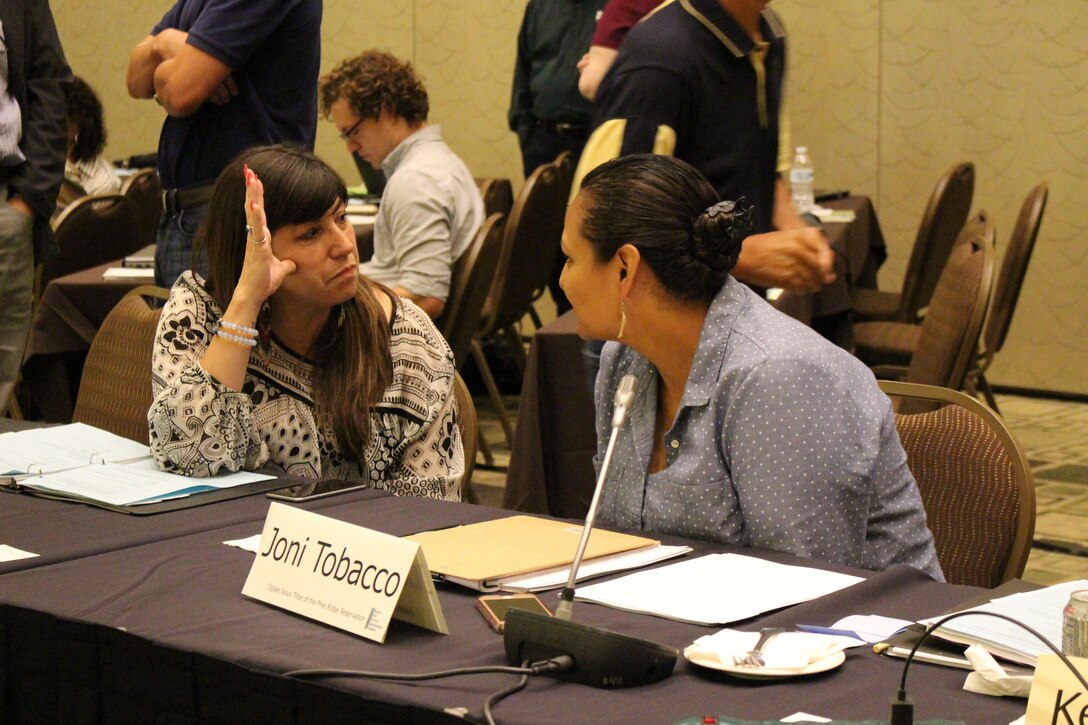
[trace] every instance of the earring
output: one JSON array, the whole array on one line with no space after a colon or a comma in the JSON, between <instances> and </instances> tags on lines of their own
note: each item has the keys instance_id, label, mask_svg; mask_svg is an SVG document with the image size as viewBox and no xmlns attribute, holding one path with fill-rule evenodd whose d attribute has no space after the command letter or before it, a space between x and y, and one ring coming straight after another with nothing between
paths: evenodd
<instances>
[{"instance_id":1,"label":"earring","mask_svg":"<svg viewBox=\"0 0 1088 725\"><path fill-rule=\"evenodd\" d=\"M625 299L620 299L620 309L621 317L619 330L617 335L617 339L622 339L624 333L627 320L626 311L626 303Z\"/></svg>"},{"instance_id":2,"label":"earring","mask_svg":"<svg viewBox=\"0 0 1088 725\"><path fill-rule=\"evenodd\" d=\"M344 324L346 317L345 306L340 304L339 309L339 313L337 322L337 326L338 330L342 328Z\"/></svg>"}]
</instances>

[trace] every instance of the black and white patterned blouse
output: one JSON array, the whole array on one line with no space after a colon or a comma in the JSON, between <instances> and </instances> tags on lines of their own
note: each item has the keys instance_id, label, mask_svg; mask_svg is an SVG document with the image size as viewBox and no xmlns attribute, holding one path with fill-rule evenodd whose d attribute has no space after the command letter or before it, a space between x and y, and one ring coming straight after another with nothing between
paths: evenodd
<instances>
[{"instance_id":1,"label":"black and white patterned blouse","mask_svg":"<svg viewBox=\"0 0 1088 725\"><path fill-rule=\"evenodd\" d=\"M223 472L269 468L300 476L368 480L373 487L400 494L459 501L464 458L457 424L453 384L455 367L450 349L427 315L409 300L395 299L391 325L392 382L371 414L371 433L363 462L347 459L336 439L331 419L316 414L311 394L316 365L291 351L274 338L252 350L241 392L232 391L204 371L199 363L223 314L194 273L186 272L176 282L160 319L152 363L153 403L148 414L152 454L164 470L199 478Z\"/></svg>"}]
</instances>

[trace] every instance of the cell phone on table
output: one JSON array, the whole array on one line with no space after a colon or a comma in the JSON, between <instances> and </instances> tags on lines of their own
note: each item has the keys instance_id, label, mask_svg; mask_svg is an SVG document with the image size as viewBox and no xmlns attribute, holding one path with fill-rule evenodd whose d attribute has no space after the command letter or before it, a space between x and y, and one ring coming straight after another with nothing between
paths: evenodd
<instances>
[{"instance_id":1,"label":"cell phone on table","mask_svg":"<svg viewBox=\"0 0 1088 725\"><path fill-rule=\"evenodd\" d=\"M266 494L268 498L278 500L293 502L302 502L356 490L369 488L365 481L350 479L320 479L272 491Z\"/></svg>"},{"instance_id":2,"label":"cell phone on table","mask_svg":"<svg viewBox=\"0 0 1088 725\"><path fill-rule=\"evenodd\" d=\"M501 594L479 596L476 600L476 606L493 630L503 634L506 615L510 609L520 609L547 616L554 615L535 594L527 593Z\"/></svg>"}]
</instances>

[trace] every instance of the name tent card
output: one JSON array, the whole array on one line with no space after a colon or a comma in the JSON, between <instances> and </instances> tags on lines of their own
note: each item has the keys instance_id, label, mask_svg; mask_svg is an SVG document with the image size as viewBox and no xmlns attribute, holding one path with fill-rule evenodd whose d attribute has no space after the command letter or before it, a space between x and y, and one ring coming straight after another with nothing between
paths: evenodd
<instances>
[{"instance_id":1,"label":"name tent card","mask_svg":"<svg viewBox=\"0 0 1088 725\"><path fill-rule=\"evenodd\" d=\"M1088 693L1076 677L1055 654L1045 654L1038 657L1028 701L1025 721L1027 725L1083 725L1088 723ZM1088 658L1070 656L1069 660L1081 675L1088 676Z\"/></svg>"},{"instance_id":2,"label":"name tent card","mask_svg":"<svg viewBox=\"0 0 1088 725\"><path fill-rule=\"evenodd\" d=\"M391 619L395 618L443 634L449 633L420 544L279 503L271 503L256 556L242 591L244 595L380 643L384 641Z\"/></svg>"}]
</instances>

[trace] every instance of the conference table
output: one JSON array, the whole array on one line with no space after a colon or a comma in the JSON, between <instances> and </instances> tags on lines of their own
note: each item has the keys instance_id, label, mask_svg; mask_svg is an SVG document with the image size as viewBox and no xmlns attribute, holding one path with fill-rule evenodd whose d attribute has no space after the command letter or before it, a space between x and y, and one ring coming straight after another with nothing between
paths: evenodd
<instances>
[{"instance_id":1,"label":"conference table","mask_svg":"<svg viewBox=\"0 0 1088 725\"><path fill-rule=\"evenodd\" d=\"M240 593L254 555L221 543L259 533L266 500L259 495L230 516L213 512L227 502L190 510L208 514L206 522L186 533L183 526L163 527L157 538L68 555L72 558L0 574L0 722L192 722L480 722L484 698L517 682L515 674L486 674L408 683L340 677L305 682L282 674L299 668L335 668L400 673L428 672L457 667L505 665L503 643L474 608L475 591L437 582L435 587L451 634L441 635L394 620L382 645L243 597ZM639 688L600 690L547 677L532 678L525 689L501 701L493 710L499 723L672 722L692 716L723 715L752 719L779 718L800 711L841 719L887 719L903 662L878 656L865 646L848 650L845 663L834 670L801 678L749 681L693 665L681 657L669 679ZM733 624L751 632L764 626L829 625L848 614L876 614L911 619L937 614L977 594L978 589L937 583L907 566L876 573L802 560L792 556L662 536L663 543L688 543L694 550L689 557L716 552L744 553L776 562L807 565L866 577L865 581L830 595ZM510 515L501 509L373 493L326 500L318 513L397 536ZM964 671L915 663L907 683L917 718L946 718L974 724L1007 723L1024 713L1024 701L963 692ZM573 609L575 621L679 648L716 629L579 602ZM46 506L22 515L47 527L58 511ZM60 541L71 536L60 526L47 535ZM737 581L737 597L759 583ZM554 606L556 589L540 596Z\"/></svg>"},{"instance_id":2,"label":"conference table","mask_svg":"<svg viewBox=\"0 0 1088 725\"><path fill-rule=\"evenodd\" d=\"M585 516L594 488L593 456L597 453L593 403L584 369L581 340L577 336L577 316L571 310L535 332L526 366L503 503L507 509L565 517ZM833 341L847 347L853 336L850 327L850 290L861 287L876 287L876 272L886 257L885 244L871 201L865 196L853 196L824 204L830 208L854 212L852 222L826 222L823 227L835 254L836 281L817 294L804 296L785 294L776 302L780 309L812 326Z\"/></svg>"},{"instance_id":3,"label":"conference table","mask_svg":"<svg viewBox=\"0 0 1088 725\"><path fill-rule=\"evenodd\" d=\"M141 285L153 284L153 273L149 269L146 277L104 278L104 273L112 267L121 267L121 259L53 279L46 287L34 315L23 362L22 377L41 419L53 423L70 422L87 353L96 333L109 313L125 294ZM360 224L355 227L361 262L370 259L373 253L373 224Z\"/></svg>"}]
</instances>

